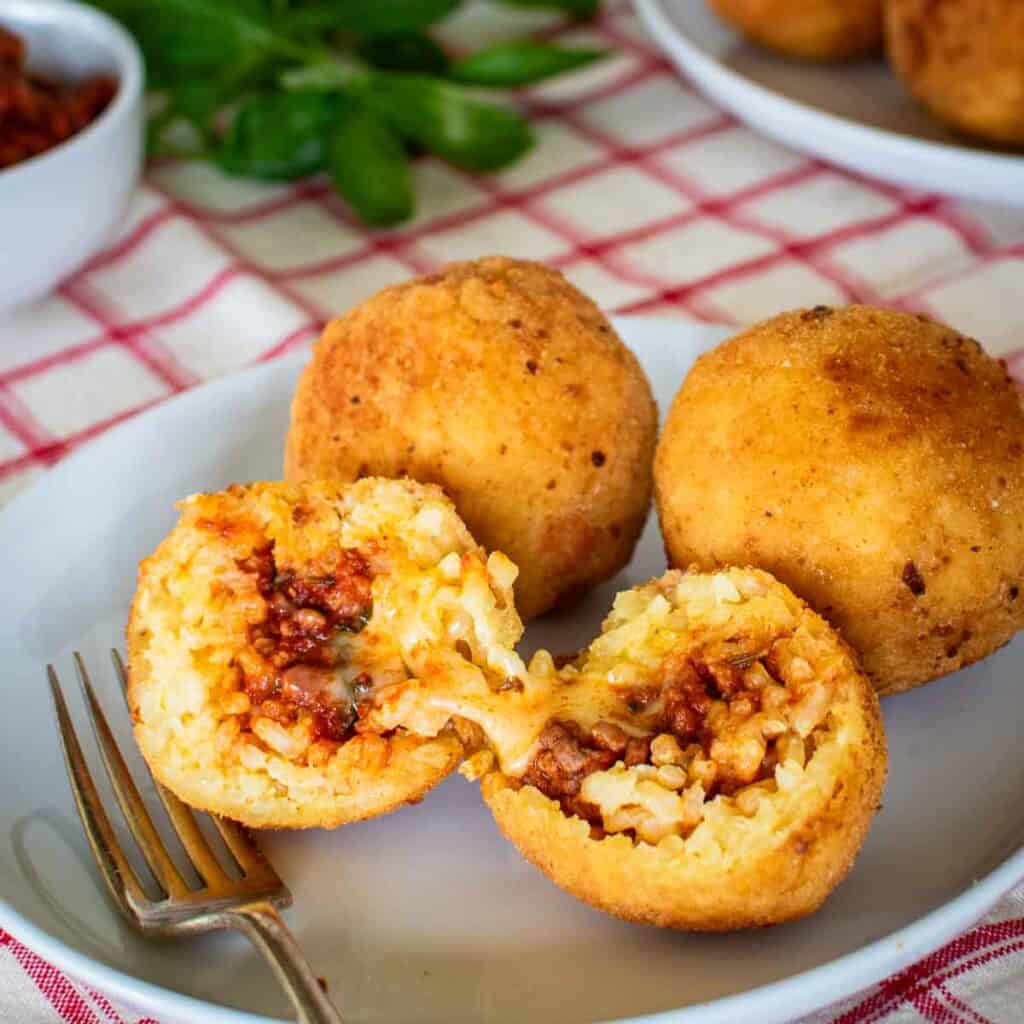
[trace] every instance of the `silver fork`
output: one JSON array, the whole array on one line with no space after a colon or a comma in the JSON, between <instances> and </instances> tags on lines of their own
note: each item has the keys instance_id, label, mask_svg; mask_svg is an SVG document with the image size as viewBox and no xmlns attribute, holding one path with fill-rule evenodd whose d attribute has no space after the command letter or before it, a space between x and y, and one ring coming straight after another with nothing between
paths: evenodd
<instances>
[{"instance_id":1,"label":"silver fork","mask_svg":"<svg viewBox=\"0 0 1024 1024\"><path fill-rule=\"evenodd\" d=\"M242 874L241 880L230 878L211 849L190 810L168 790L156 782L158 794L180 842L204 884L196 890L187 884L168 854L125 763L99 703L81 655L75 651L74 661L102 758L123 816L161 892L160 899L148 898L116 838L82 752L54 667L46 666L66 765L79 816L101 873L114 903L131 925L147 937L184 937L215 929L234 928L246 934L269 963L292 1002L301 1024L341 1024L341 1017L325 995L294 938L274 908L290 905L290 892L246 832L237 823L210 815ZM116 650L111 652L115 670L124 691L126 680L124 664Z\"/></svg>"}]
</instances>

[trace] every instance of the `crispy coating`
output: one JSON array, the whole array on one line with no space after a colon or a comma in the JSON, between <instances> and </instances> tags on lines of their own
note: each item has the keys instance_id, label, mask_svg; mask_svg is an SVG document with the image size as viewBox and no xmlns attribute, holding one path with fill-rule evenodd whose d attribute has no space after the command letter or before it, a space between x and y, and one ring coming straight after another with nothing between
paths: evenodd
<instances>
[{"instance_id":1,"label":"crispy coating","mask_svg":"<svg viewBox=\"0 0 1024 1024\"><path fill-rule=\"evenodd\" d=\"M865 55L879 49L882 41L882 0L709 0L716 12L754 42L791 57L822 62L840 61Z\"/></svg>"},{"instance_id":2,"label":"crispy coating","mask_svg":"<svg viewBox=\"0 0 1024 1024\"><path fill-rule=\"evenodd\" d=\"M598 639L577 665L579 684L621 689L627 666L657 684L667 658L711 665L716 673L730 665L746 665L747 679L770 679L763 665L771 665L774 681L761 688L714 701L703 727L713 735L690 768L723 772L733 754L754 739L755 758L764 757L757 782L705 797L701 784L686 783L685 797L697 792L697 814L682 831L662 827L650 842L639 839L605 810L604 829L596 828L511 772L491 771L482 778L482 794L502 831L530 861L562 887L593 906L631 921L689 930L718 931L779 923L813 912L849 871L879 803L886 770L886 745L877 699L848 649L820 617L764 572L734 569L712 575L674 573L620 596ZM649 780L655 769L620 765L599 775L620 788L628 775L647 773L634 791L648 787L654 809L665 806L665 791ZM651 818L641 806L611 807L640 831ZM602 792L584 782L584 797ZM763 710L751 714L751 701Z\"/></svg>"},{"instance_id":3,"label":"crispy coating","mask_svg":"<svg viewBox=\"0 0 1024 1024\"><path fill-rule=\"evenodd\" d=\"M891 65L909 89L936 117L958 130L986 141L1012 146L1024 146L1024 5L1017 0L887 0L885 7L886 48Z\"/></svg>"},{"instance_id":4,"label":"crispy coating","mask_svg":"<svg viewBox=\"0 0 1024 1024\"><path fill-rule=\"evenodd\" d=\"M858 652L864 668L880 695L904 691L981 659L1009 640L1024 621L1024 411L1004 365L986 355L977 343L926 317L856 306L835 310L822 307L784 314L751 328L698 359L670 409L656 458L656 500L669 559L675 565L753 564L772 572L829 620Z\"/></svg>"},{"instance_id":5,"label":"crispy coating","mask_svg":"<svg viewBox=\"0 0 1024 1024\"><path fill-rule=\"evenodd\" d=\"M510 597L514 567L500 556L485 557L439 489L410 482L367 480L354 484L255 484L185 499L179 524L142 565L128 627L129 699L137 742L155 777L190 805L257 827L327 827L378 815L419 799L466 754L462 736L450 727L427 739L400 730L372 730L355 718L357 692L362 700L417 671L438 646L449 650L452 661L506 667L522 629Z\"/></svg>"},{"instance_id":6,"label":"crispy coating","mask_svg":"<svg viewBox=\"0 0 1024 1024\"><path fill-rule=\"evenodd\" d=\"M507 554L521 569L515 597L524 620L569 601L627 564L649 509L657 414L644 371L594 304L555 272L536 263L490 258L450 266L439 273L386 289L328 326L296 388L284 468L289 481L320 477L351 481L363 475L404 476L442 485L481 545Z\"/></svg>"}]
</instances>

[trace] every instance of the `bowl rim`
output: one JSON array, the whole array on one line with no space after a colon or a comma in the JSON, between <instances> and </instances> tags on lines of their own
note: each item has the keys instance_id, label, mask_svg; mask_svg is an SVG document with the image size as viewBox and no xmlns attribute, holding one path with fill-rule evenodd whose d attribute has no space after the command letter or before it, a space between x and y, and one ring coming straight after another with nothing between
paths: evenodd
<instances>
[{"instance_id":1,"label":"bowl rim","mask_svg":"<svg viewBox=\"0 0 1024 1024\"><path fill-rule=\"evenodd\" d=\"M0 171L0 190L7 185L21 182L42 166L70 157L99 135L109 131L114 124L130 116L141 103L145 75L143 57L133 38L120 24L101 10L73 0L0 0L0 25L18 33L20 26L30 24L59 26L95 40L108 48L116 63L118 87L114 99L101 114L81 130L47 150Z\"/></svg>"}]
</instances>

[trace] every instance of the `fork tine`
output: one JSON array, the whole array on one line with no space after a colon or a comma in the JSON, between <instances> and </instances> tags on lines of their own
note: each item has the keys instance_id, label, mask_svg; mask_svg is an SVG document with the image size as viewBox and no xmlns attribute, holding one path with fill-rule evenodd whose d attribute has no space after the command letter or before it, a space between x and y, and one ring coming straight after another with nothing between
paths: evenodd
<instances>
[{"instance_id":1,"label":"fork tine","mask_svg":"<svg viewBox=\"0 0 1024 1024\"><path fill-rule=\"evenodd\" d=\"M121 686L122 695L127 703L127 692L128 682L127 671L120 653L116 648L111 648L110 654L118 680Z\"/></svg>"},{"instance_id":2,"label":"fork tine","mask_svg":"<svg viewBox=\"0 0 1024 1024\"><path fill-rule=\"evenodd\" d=\"M161 784L154 779L157 792L175 831L193 865L209 887L227 882L229 878L205 839L188 807ZM122 659L116 648L110 651L114 668L123 692L127 696L127 673Z\"/></svg>"},{"instance_id":3,"label":"fork tine","mask_svg":"<svg viewBox=\"0 0 1024 1024\"><path fill-rule=\"evenodd\" d=\"M177 835L194 866L208 886L218 886L230 881L228 876L212 851L197 824L190 809L178 798L157 781L156 786L157 792Z\"/></svg>"},{"instance_id":4,"label":"fork tine","mask_svg":"<svg viewBox=\"0 0 1024 1024\"><path fill-rule=\"evenodd\" d=\"M272 866L255 843L251 840L243 827L228 819L209 813L230 854L248 880L260 879L269 884L284 885ZM158 793L176 829L182 831L178 811L189 822L222 876L223 870L199 829L191 812L176 796L160 784L156 783ZM126 667L118 649L111 649L111 656L126 702L128 681ZM182 841L201 874L209 880L183 836Z\"/></svg>"},{"instance_id":5,"label":"fork tine","mask_svg":"<svg viewBox=\"0 0 1024 1024\"><path fill-rule=\"evenodd\" d=\"M270 884L285 886L279 876L241 825L215 814L209 814L227 849L241 869L244 876L251 881L255 878L261 879ZM157 791L179 836L188 828L194 831L223 879L223 869L200 830L195 818L184 804L157 781ZM112 648L111 655L125 701L128 701L128 675L120 650ZM211 882L182 835L181 842L207 882Z\"/></svg>"},{"instance_id":6,"label":"fork tine","mask_svg":"<svg viewBox=\"0 0 1024 1024\"><path fill-rule=\"evenodd\" d=\"M280 885L284 891L282 895L290 901L290 894L268 860L264 856L258 847L249 837L244 828L233 821L214 815L210 815L223 840L247 879L261 878L272 884Z\"/></svg>"},{"instance_id":7,"label":"fork tine","mask_svg":"<svg viewBox=\"0 0 1024 1024\"><path fill-rule=\"evenodd\" d=\"M102 759L126 822L150 870L167 895L173 898L180 898L189 895L190 891L164 847L118 747L103 711L97 699L81 654L75 651L73 658L87 704Z\"/></svg>"},{"instance_id":8,"label":"fork tine","mask_svg":"<svg viewBox=\"0 0 1024 1024\"><path fill-rule=\"evenodd\" d=\"M77 810L87 838L104 881L114 901L125 916L134 920L137 908L149 902L132 868L122 852L101 802L72 723L54 666L48 664L47 671L64 760Z\"/></svg>"},{"instance_id":9,"label":"fork tine","mask_svg":"<svg viewBox=\"0 0 1024 1024\"><path fill-rule=\"evenodd\" d=\"M229 852L247 879L251 880L258 878L269 884L279 885L284 889L284 884L262 852L242 827L232 821L210 813L210 817L221 836ZM177 812L180 807L182 815L187 817L206 850L213 859L218 871L223 871L198 828L190 811L176 796L157 782L157 790L174 825L181 833ZM126 702L128 681L126 667L118 649L111 649L111 656ZM195 857L183 838L183 843L195 862ZM210 881L197 863L197 869Z\"/></svg>"}]
</instances>

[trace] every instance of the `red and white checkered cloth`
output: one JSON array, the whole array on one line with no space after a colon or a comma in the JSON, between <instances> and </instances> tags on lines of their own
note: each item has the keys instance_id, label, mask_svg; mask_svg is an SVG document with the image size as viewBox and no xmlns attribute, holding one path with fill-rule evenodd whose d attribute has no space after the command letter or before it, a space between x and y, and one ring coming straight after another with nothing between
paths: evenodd
<instances>
[{"instance_id":1,"label":"red and white checkered cloth","mask_svg":"<svg viewBox=\"0 0 1024 1024\"><path fill-rule=\"evenodd\" d=\"M796 305L861 301L929 312L980 339L1024 377L1024 211L958 204L937 195L912 193L835 168L770 143L714 107L678 79L620 0L593 27L547 30L564 41L613 47L617 55L580 73L528 91L518 98L531 117L540 143L522 163L489 179L474 178L427 157L415 165L421 207L414 222L397 230L373 234L360 227L322 179L286 187L228 180L204 164L174 163L151 168L115 241L53 296L0 321L0 503L84 441L152 404L214 376L310 343L327 318L387 285L451 260L498 252L548 261L613 312L659 313L742 324ZM814 1024L1009 1022L1024 1020L1024 890L1007 898L984 924L872 991L814 1018ZM72 982L0 930L0 1019L15 1024L137 1022L139 1017ZM546 16L470 6L443 30L456 46L474 46L523 31L523 21Z\"/></svg>"}]
</instances>

